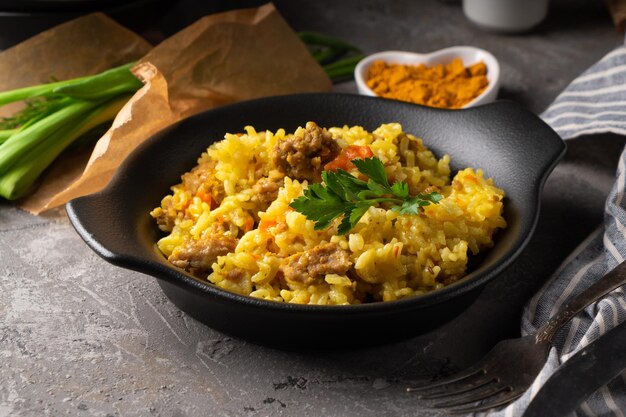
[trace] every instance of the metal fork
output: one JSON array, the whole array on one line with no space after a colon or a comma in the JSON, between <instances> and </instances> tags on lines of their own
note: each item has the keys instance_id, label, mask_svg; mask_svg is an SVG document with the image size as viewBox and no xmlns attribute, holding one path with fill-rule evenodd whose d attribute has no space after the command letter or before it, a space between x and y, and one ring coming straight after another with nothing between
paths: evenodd
<instances>
[{"instance_id":1,"label":"metal fork","mask_svg":"<svg viewBox=\"0 0 626 417\"><path fill-rule=\"evenodd\" d=\"M559 329L588 305L615 289L626 284L626 260L560 308L557 313L533 334L520 338L501 341L478 363L456 374L441 380L415 387L408 388L407 391L420 393L419 399L434 401L428 408L444 408L451 414L461 414L484 411L507 404L520 397L532 383L546 362L553 338Z\"/></svg>"}]
</instances>

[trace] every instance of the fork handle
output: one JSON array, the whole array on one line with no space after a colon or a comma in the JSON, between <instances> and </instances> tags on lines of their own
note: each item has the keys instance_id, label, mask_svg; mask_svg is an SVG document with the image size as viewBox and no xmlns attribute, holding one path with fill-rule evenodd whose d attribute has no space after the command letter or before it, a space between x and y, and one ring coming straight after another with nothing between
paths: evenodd
<instances>
[{"instance_id":1,"label":"fork handle","mask_svg":"<svg viewBox=\"0 0 626 417\"><path fill-rule=\"evenodd\" d=\"M539 329L536 336L536 342L550 341L554 335L558 330L578 313L590 304L619 287L626 284L626 261L625 260L581 293L577 295L559 309L557 313L552 317L542 326Z\"/></svg>"}]
</instances>

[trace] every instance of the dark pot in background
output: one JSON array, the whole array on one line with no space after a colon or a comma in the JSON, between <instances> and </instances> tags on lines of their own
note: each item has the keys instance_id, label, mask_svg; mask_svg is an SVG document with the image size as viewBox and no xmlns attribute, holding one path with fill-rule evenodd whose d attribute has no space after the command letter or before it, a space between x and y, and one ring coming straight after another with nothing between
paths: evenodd
<instances>
[{"instance_id":1,"label":"dark pot in background","mask_svg":"<svg viewBox=\"0 0 626 417\"><path fill-rule=\"evenodd\" d=\"M106 13L120 23L139 34L153 44L157 44L165 38L175 33L203 16L232 9L258 6L266 2L257 0L219 1L204 2L189 0L0 0L0 50L8 48L41 32L59 24L86 14L98 11Z\"/></svg>"}]
</instances>

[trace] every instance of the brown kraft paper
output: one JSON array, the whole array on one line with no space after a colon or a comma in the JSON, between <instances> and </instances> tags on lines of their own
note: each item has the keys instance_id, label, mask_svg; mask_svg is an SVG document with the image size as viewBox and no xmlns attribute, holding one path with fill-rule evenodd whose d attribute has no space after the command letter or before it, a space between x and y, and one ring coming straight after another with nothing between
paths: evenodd
<instances>
[{"instance_id":1,"label":"brown kraft paper","mask_svg":"<svg viewBox=\"0 0 626 417\"><path fill-rule=\"evenodd\" d=\"M106 185L122 161L140 144L160 130L186 117L221 105L258 97L303 92L325 92L331 90L331 83L323 70L311 56L306 47L270 3L259 8L238 10L207 16L162 42L139 60L133 71L145 84L120 111L109 130L96 144L84 169L70 181L57 181L62 177L48 175L35 193L20 203L22 207L34 213L39 213L63 204L74 198L98 191ZM56 173L53 166L49 174Z\"/></svg>"}]
</instances>

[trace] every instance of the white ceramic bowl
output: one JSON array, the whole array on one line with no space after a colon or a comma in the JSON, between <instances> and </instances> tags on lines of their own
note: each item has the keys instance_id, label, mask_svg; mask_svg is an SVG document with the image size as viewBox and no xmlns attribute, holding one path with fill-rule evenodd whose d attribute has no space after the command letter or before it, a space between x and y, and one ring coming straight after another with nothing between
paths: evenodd
<instances>
[{"instance_id":1,"label":"white ceramic bowl","mask_svg":"<svg viewBox=\"0 0 626 417\"><path fill-rule=\"evenodd\" d=\"M466 67L474 64L483 60L487 68L487 78L489 83L486 89L477 97L462 108L466 108L484 104L494 101L497 96L500 84L500 71L498 62L492 54L485 50L470 46L455 46L424 54L402 51L386 51L373 54L366 57L359 62L355 69L354 77L360 94L370 96L378 96L366 85L367 72L370 66L374 61L381 60L388 63L417 65L415 64L423 64L430 66L449 63L455 58L460 58Z\"/></svg>"}]
</instances>

